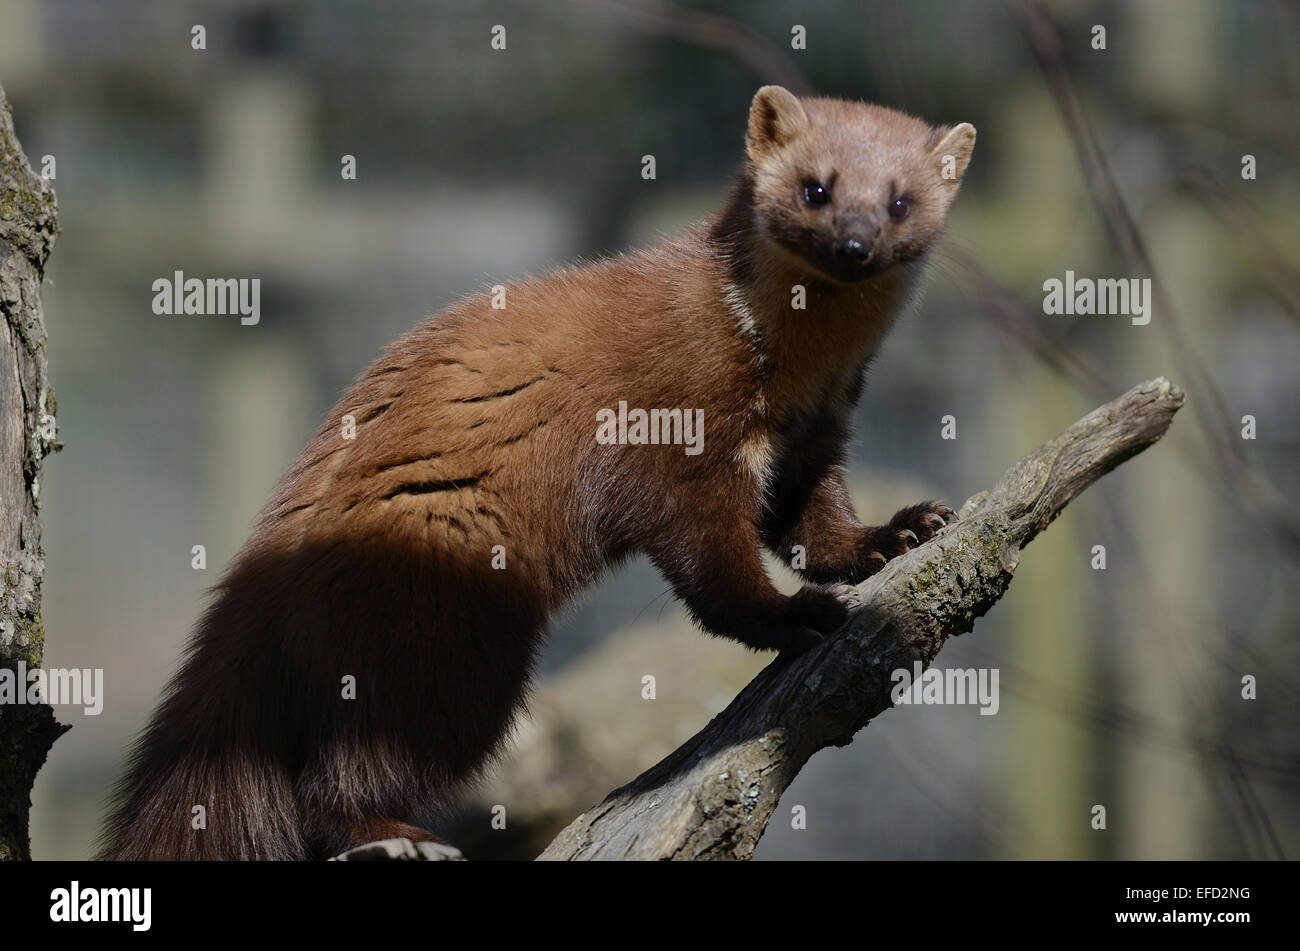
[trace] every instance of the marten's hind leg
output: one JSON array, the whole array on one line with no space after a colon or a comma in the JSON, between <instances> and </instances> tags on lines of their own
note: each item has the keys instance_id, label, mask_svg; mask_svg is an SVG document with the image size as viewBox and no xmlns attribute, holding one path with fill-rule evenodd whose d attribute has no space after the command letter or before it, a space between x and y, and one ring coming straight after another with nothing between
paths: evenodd
<instances>
[{"instance_id":1,"label":"marten's hind leg","mask_svg":"<svg viewBox=\"0 0 1300 951\"><path fill-rule=\"evenodd\" d=\"M425 829L399 820L371 819L357 824L349 832L350 846L338 858L351 861L420 860L427 861L463 861L463 856L457 848Z\"/></svg>"},{"instance_id":2,"label":"marten's hind leg","mask_svg":"<svg viewBox=\"0 0 1300 951\"><path fill-rule=\"evenodd\" d=\"M431 842L448 844L428 830L399 820L377 818L363 821L352 827L348 832L348 848L352 848L370 843L387 839L407 839L413 842Z\"/></svg>"}]
</instances>

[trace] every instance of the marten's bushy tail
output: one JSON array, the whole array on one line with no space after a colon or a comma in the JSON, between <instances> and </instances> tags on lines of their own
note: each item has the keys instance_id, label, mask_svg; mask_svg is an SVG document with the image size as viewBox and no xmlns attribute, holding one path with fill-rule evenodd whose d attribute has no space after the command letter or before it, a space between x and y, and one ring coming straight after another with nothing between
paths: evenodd
<instances>
[{"instance_id":1,"label":"marten's bushy tail","mask_svg":"<svg viewBox=\"0 0 1300 951\"><path fill-rule=\"evenodd\" d=\"M131 754L125 774L116 789L97 858L104 860L291 860L309 858L285 755L266 728L268 716L274 717L265 660L258 664L257 654L242 653L235 645L214 650L222 604L220 600L201 622L181 668Z\"/></svg>"},{"instance_id":2,"label":"marten's bushy tail","mask_svg":"<svg viewBox=\"0 0 1300 951\"><path fill-rule=\"evenodd\" d=\"M433 518L442 510L414 507L461 491L457 483L415 483L388 496L360 487L345 507L356 525L328 513L317 516L311 537L268 516L228 572L196 630L183 663L133 752L107 824L100 856L107 859L325 859L357 844L404 829L428 834L458 792L500 748L524 695L552 594L537 581L550 575L530 567L543 559L516 554L514 574L506 576L483 557L447 548L451 524L468 525L485 510L482 501L472 515L453 507L444 525ZM288 496L274 504L300 514L308 510Z\"/></svg>"},{"instance_id":3,"label":"marten's bushy tail","mask_svg":"<svg viewBox=\"0 0 1300 951\"><path fill-rule=\"evenodd\" d=\"M164 754L145 737L135 752L130 771L118 792L97 859L104 860L300 860L308 857L287 776L266 773L264 763L228 752L215 755L174 750Z\"/></svg>"}]
</instances>

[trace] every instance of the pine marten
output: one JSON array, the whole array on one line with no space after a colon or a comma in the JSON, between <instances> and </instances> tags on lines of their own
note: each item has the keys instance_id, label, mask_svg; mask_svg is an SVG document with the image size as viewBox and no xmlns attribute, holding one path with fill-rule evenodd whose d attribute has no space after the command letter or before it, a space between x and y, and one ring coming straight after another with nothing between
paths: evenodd
<instances>
[{"instance_id":1,"label":"pine marten","mask_svg":"<svg viewBox=\"0 0 1300 951\"><path fill-rule=\"evenodd\" d=\"M924 258L940 236L976 139L971 124L938 127L881 106L795 95L768 85L752 99L743 168L722 211L676 241L466 298L393 343L349 389L289 471L219 586L118 787L100 857L114 859L296 859L324 857L361 843L399 835L420 841L501 746L524 699L549 616L621 559L647 554L704 630L759 650L801 651L837 629L846 618L845 589L941 529L953 510L931 502L903 509L885 525L865 528L855 516L841 473L848 416L862 390L864 368L910 296ZM802 545L806 586L792 597L777 592L760 561L763 545L786 560ZM680 415L654 414L664 440L645 440L643 410L678 407L704 425L694 452L679 444ZM598 438L617 413L619 439Z\"/></svg>"}]
</instances>

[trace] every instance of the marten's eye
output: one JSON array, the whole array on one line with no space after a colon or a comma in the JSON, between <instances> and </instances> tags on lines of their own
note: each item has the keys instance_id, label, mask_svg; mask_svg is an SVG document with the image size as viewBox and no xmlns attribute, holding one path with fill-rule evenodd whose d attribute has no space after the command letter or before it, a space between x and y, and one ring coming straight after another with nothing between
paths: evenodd
<instances>
[{"instance_id":1,"label":"marten's eye","mask_svg":"<svg viewBox=\"0 0 1300 951\"><path fill-rule=\"evenodd\" d=\"M807 205L814 207L824 205L829 202L830 198L829 190L819 183L815 181L807 181L803 187L803 196Z\"/></svg>"},{"instance_id":2,"label":"marten's eye","mask_svg":"<svg viewBox=\"0 0 1300 951\"><path fill-rule=\"evenodd\" d=\"M890 217L893 221L898 222L904 220L910 214L911 206L910 200L905 196L895 199L890 205L888 211Z\"/></svg>"}]
</instances>

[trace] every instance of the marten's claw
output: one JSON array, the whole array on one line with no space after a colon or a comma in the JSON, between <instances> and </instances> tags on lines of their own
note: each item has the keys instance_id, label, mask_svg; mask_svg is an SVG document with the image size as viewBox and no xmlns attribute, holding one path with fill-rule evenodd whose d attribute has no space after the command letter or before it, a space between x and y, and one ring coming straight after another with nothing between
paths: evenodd
<instances>
[{"instance_id":1,"label":"marten's claw","mask_svg":"<svg viewBox=\"0 0 1300 951\"><path fill-rule=\"evenodd\" d=\"M924 525L928 527L936 534L948 524L946 517L938 511L925 514L921 520ZM951 509L946 510L951 515Z\"/></svg>"},{"instance_id":2,"label":"marten's claw","mask_svg":"<svg viewBox=\"0 0 1300 951\"><path fill-rule=\"evenodd\" d=\"M927 502L901 509L886 525L870 529L865 542L861 565L867 578L881 570L886 562L915 548L929 540L943 530L955 516L953 508L934 502Z\"/></svg>"},{"instance_id":3,"label":"marten's claw","mask_svg":"<svg viewBox=\"0 0 1300 951\"><path fill-rule=\"evenodd\" d=\"M855 586L844 583L837 583L829 586L827 590L833 596L851 612L860 607L862 603Z\"/></svg>"}]
</instances>

